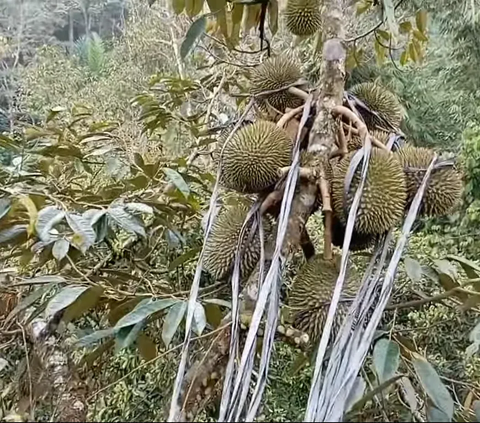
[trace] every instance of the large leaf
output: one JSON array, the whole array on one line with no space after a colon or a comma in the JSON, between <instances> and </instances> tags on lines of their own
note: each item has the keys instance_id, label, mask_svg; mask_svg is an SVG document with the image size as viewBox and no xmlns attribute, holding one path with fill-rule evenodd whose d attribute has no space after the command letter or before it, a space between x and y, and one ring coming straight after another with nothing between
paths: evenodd
<instances>
[{"instance_id":1,"label":"large leaf","mask_svg":"<svg viewBox=\"0 0 480 423\"><path fill-rule=\"evenodd\" d=\"M163 325L162 334L162 339L166 347L168 347L180 324L184 316L188 304L185 300L184 301L178 302L171 307L166 317Z\"/></svg>"},{"instance_id":2,"label":"large leaf","mask_svg":"<svg viewBox=\"0 0 480 423\"><path fill-rule=\"evenodd\" d=\"M412 414L416 412L418 408L418 403L415 390L410 380L406 377L402 377L399 382L404 392L406 400L412 413Z\"/></svg>"},{"instance_id":3,"label":"large leaf","mask_svg":"<svg viewBox=\"0 0 480 423\"><path fill-rule=\"evenodd\" d=\"M205 310L202 304L197 302L195 305L194 312L193 325L192 329L199 337L202 333L206 326L206 315Z\"/></svg>"},{"instance_id":4,"label":"large leaf","mask_svg":"<svg viewBox=\"0 0 480 423\"><path fill-rule=\"evenodd\" d=\"M123 207L119 206L114 206L108 209L108 215L121 227L127 231L135 233L140 235L146 237L144 226L139 218L128 213Z\"/></svg>"},{"instance_id":5,"label":"large leaf","mask_svg":"<svg viewBox=\"0 0 480 423\"><path fill-rule=\"evenodd\" d=\"M425 358L418 354L413 352L412 355L413 359L412 363L421 384L423 388L434 404L437 408L447 415L450 420L453 416L454 408L454 404L451 396L433 367Z\"/></svg>"},{"instance_id":6,"label":"large leaf","mask_svg":"<svg viewBox=\"0 0 480 423\"><path fill-rule=\"evenodd\" d=\"M356 379L351 391L350 392L347 399L345 409L347 413L363 396L366 388L366 383L364 379L360 376L359 375Z\"/></svg>"},{"instance_id":7,"label":"large leaf","mask_svg":"<svg viewBox=\"0 0 480 423\"><path fill-rule=\"evenodd\" d=\"M80 250L84 253L95 243L96 238L96 234L91 225L90 222L81 215L68 213L66 216L68 224L76 235L75 239Z\"/></svg>"},{"instance_id":8,"label":"large leaf","mask_svg":"<svg viewBox=\"0 0 480 423\"><path fill-rule=\"evenodd\" d=\"M137 341L137 346L140 354L145 361L150 361L157 357L157 346L150 337L143 333L138 336Z\"/></svg>"},{"instance_id":9,"label":"large leaf","mask_svg":"<svg viewBox=\"0 0 480 423\"><path fill-rule=\"evenodd\" d=\"M207 0L208 5L211 12L215 15L217 23L225 39L228 39L228 28L226 16L226 10L227 0Z\"/></svg>"},{"instance_id":10,"label":"large leaf","mask_svg":"<svg viewBox=\"0 0 480 423\"><path fill-rule=\"evenodd\" d=\"M97 342L107 337L113 336L116 332L113 328L108 328L110 329L96 331L89 335L87 335L79 339L76 344L80 347L85 347L92 344Z\"/></svg>"},{"instance_id":11,"label":"large leaf","mask_svg":"<svg viewBox=\"0 0 480 423\"><path fill-rule=\"evenodd\" d=\"M88 311L94 308L97 304L100 298L103 293L103 288L99 286L92 286L82 293L76 301L67 308L62 318L64 322L68 324L71 321L78 318Z\"/></svg>"},{"instance_id":12,"label":"large leaf","mask_svg":"<svg viewBox=\"0 0 480 423\"><path fill-rule=\"evenodd\" d=\"M380 384L394 376L394 375L397 370L399 365L400 351L398 344L382 337L375 345L373 353L373 362L378 379Z\"/></svg>"},{"instance_id":13,"label":"large leaf","mask_svg":"<svg viewBox=\"0 0 480 423\"><path fill-rule=\"evenodd\" d=\"M476 279L480 278L480 266L473 262L462 257L457 256L453 255L449 255L446 257L448 260L452 260L457 262L460 264L467 275L468 278L472 279Z\"/></svg>"},{"instance_id":14,"label":"large leaf","mask_svg":"<svg viewBox=\"0 0 480 423\"><path fill-rule=\"evenodd\" d=\"M149 214L154 214L153 208L151 206L141 203L132 203L134 202L125 204L125 209L128 211L144 213Z\"/></svg>"},{"instance_id":15,"label":"large leaf","mask_svg":"<svg viewBox=\"0 0 480 423\"><path fill-rule=\"evenodd\" d=\"M27 231L28 235L32 235L35 230L35 223L37 220L37 208L31 198L27 195L22 195L18 200L19 203L26 209L28 214L28 218L30 222L28 225Z\"/></svg>"},{"instance_id":16,"label":"large leaf","mask_svg":"<svg viewBox=\"0 0 480 423\"><path fill-rule=\"evenodd\" d=\"M428 405L427 403L427 421L432 422L450 422L451 418L442 410L433 405L433 404L429 403Z\"/></svg>"},{"instance_id":17,"label":"large leaf","mask_svg":"<svg viewBox=\"0 0 480 423\"><path fill-rule=\"evenodd\" d=\"M11 203L9 199L4 198L0 198L0 219L1 219L6 215L7 215L11 208Z\"/></svg>"},{"instance_id":18,"label":"large leaf","mask_svg":"<svg viewBox=\"0 0 480 423\"><path fill-rule=\"evenodd\" d=\"M130 346L137 338L146 323L143 321L141 321L136 324L131 326L121 328L116 335L115 343L116 343L115 347L115 351L118 352Z\"/></svg>"},{"instance_id":19,"label":"large leaf","mask_svg":"<svg viewBox=\"0 0 480 423\"><path fill-rule=\"evenodd\" d=\"M69 241L63 238L56 240L55 242L52 249L52 255L59 261L60 261L67 255L70 245Z\"/></svg>"},{"instance_id":20,"label":"large leaf","mask_svg":"<svg viewBox=\"0 0 480 423\"><path fill-rule=\"evenodd\" d=\"M75 302L80 296L84 292L89 288L85 286L69 286L64 288L56 295L50 300L46 308L45 313L46 318L51 318L58 312L64 309Z\"/></svg>"},{"instance_id":21,"label":"large leaf","mask_svg":"<svg viewBox=\"0 0 480 423\"><path fill-rule=\"evenodd\" d=\"M219 327L223 318L223 315L219 306L215 304L206 304L204 308L205 308L205 310L206 318L209 324L214 328L215 328Z\"/></svg>"},{"instance_id":22,"label":"large leaf","mask_svg":"<svg viewBox=\"0 0 480 423\"><path fill-rule=\"evenodd\" d=\"M186 198L188 197L190 193L190 189L185 181L179 173L172 169L168 168L164 168L163 170L167 177L179 190Z\"/></svg>"},{"instance_id":23,"label":"large leaf","mask_svg":"<svg viewBox=\"0 0 480 423\"><path fill-rule=\"evenodd\" d=\"M393 0L382 0L383 8L384 18L394 41L398 36L398 26L397 22L395 18L395 8Z\"/></svg>"},{"instance_id":24,"label":"large leaf","mask_svg":"<svg viewBox=\"0 0 480 423\"><path fill-rule=\"evenodd\" d=\"M192 249L181 255L171 262L169 266L169 271L173 271L174 270L179 266L192 259L197 256L201 249L200 247L196 247Z\"/></svg>"},{"instance_id":25,"label":"large leaf","mask_svg":"<svg viewBox=\"0 0 480 423\"><path fill-rule=\"evenodd\" d=\"M36 227L37 234L40 239L44 242L50 242L50 235L49 233L53 226L59 223L65 217L65 213L54 206L48 206L38 212Z\"/></svg>"},{"instance_id":26,"label":"large leaf","mask_svg":"<svg viewBox=\"0 0 480 423\"><path fill-rule=\"evenodd\" d=\"M18 224L8 228L1 231L0 232L0 244L8 242L27 232L27 230L28 226L24 224Z\"/></svg>"},{"instance_id":27,"label":"large leaf","mask_svg":"<svg viewBox=\"0 0 480 423\"><path fill-rule=\"evenodd\" d=\"M409 257L405 257L404 262L406 272L408 276L412 281L413 282L420 282L420 281L422 277L422 267L418 261L413 259Z\"/></svg>"},{"instance_id":28,"label":"large leaf","mask_svg":"<svg viewBox=\"0 0 480 423\"><path fill-rule=\"evenodd\" d=\"M421 33L425 33L426 32L427 22L427 11L422 9L417 12L415 17L416 25L418 29Z\"/></svg>"},{"instance_id":29,"label":"large leaf","mask_svg":"<svg viewBox=\"0 0 480 423\"><path fill-rule=\"evenodd\" d=\"M480 421L480 401L478 400L477 400L473 402L473 407L477 421Z\"/></svg>"},{"instance_id":30,"label":"large leaf","mask_svg":"<svg viewBox=\"0 0 480 423\"><path fill-rule=\"evenodd\" d=\"M177 15L180 14L184 10L185 6L185 0L171 0L172 8Z\"/></svg>"},{"instance_id":31,"label":"large leaf","mask_svg":"<svg viewBox=\"0 0 480 423\"><path fill-rule=\"evenodd\" d=\"M147 299L142 301L129 313L123 317L116 323L115 328L117 330L123 327L130 326L138 323L155 313L171 306L178 302L178 300L169 299L165 299L155 300Z\"/></svg>"},{"instance_id":32,"label":"large leaf","mask_svg":"<svg viewBox=\"0 0 480 423\"><path fill-rule=\"evenodd\" d=\"M85 211L82 215L83 218L89 222L92 226L96 223L106 214L106 210L90 209Z\"/></svg>"},{"instance_id":33,"label":"large leaf","mask_svg":"<svg viewBox=\"0 0 480 423\"><path fill-rule=\"evenodd\" d=\"M11 311L6 319L6 322L10 321L14 317L19 313L25 310L50 291L56 284L51 283L44 286L38 288L16 305L16 307Z\"/></svg>"},{"instance_id":34,"label":"large leaf","mask_svg":"<svg viewBox=\"0 0 480 423\"><path fill-rule=\"evenodd\" d=\"M187 32L180 48L180 56L184 61L191 53L204 34L206 28L207 18L204 14L198 18L198 19L194 21L190 27Z\"/></svg>"}]
</instances>

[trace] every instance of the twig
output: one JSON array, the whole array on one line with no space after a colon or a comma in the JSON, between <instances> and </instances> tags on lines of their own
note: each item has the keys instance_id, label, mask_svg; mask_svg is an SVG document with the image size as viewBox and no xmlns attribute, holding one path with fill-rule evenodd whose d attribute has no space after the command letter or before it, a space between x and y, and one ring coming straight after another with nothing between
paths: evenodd
<instances>
[{"instance_id":1,"label":"twig","mask_svg":"<svg viewBox=\"0 0 480 423\"><path fill-rule=\"evenodd\" d=\"M172 46L174 51L175 57L177 64L178 71L181 79L184 79L184 70L183 65L181 61L178 47L176 38L173 31L172 27L170 27L171 43Z\"/></svg>"},{"instance_id":2,"label":"twig","mask_svg":"<svg viewBox=\"0 0 480 423\"><path fill-rule=\"evenodd\" d=\"M420 300L415 300L403 303L396 304L390 305L385 308L387 310L395 310L407 308L413 308L429 303L436 303L448 298L460 292L465 293L472 295L480 295L480 292L466 290L460 287L457 287L450 290L432 297L425 298Z\"/></svg>"},{"instance_id":3,"label":"twig","mask_svg":"<svg viewBox=\"0 0 480 423\"><path fill-rule=\"evenodd\" d=\"M303 110L304 106L305 105L302 105L298 107L287 112L281 117L277 123L277 127L282 128L292 119Z\"/></svg>"},{"instance_id":4,"label":"twig","mask_svg":"<svg viewBox=\"0 0 480 423\"><path fill-rule=\"evenodd\" d=\"M210 102L207 108L205 119L205 123L208 124L213 106L215 101L221 90L226 80L226 74L224 71L220 82L213 92Z\"/></svg>"},{"instance_id":5,"label":"twig","mask_svg":"<svg viewBox=\"0 0 480 423\"><path fill-rule=\"evenodd\" d=\"M26 338L25 330L23 326L21 324L17 323L17 324L21 330L22 334L23 343L25 354L26 363L28 379L29 381L29 397L30 407L31 409L34 403L33 400L33 386L32 377L29 359L29 355Z\"/></svg>"}]
</instances>

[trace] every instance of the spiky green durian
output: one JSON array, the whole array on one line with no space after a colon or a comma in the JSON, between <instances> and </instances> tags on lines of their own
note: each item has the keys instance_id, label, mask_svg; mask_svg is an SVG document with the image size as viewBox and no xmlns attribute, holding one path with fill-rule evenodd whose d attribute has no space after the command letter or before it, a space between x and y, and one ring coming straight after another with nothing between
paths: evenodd
<instances>
[{"instance_id":1,"label":"spiky green durian","mask_svg":"<svg viewBox=\"0 0 480 423\"><path fill-rule=\"evenodd\" d=\"M321 28L321 21L320 2L317 0L288 0L284 13L286 26L289 31L294 35L301 36L309 36L314 34Z\"/></svg>"},{"instance_id":2,"label":"spiky green durian","mask_svg":"<svg viewBox=\"0 0 480 423\"><path fill-rule=\"evenodd\" d=\"M366 234L381 234L398 224L404 213L407 196L406 182L402 166L393 154L373 147L371 153L368 171L355 223L355 231ZM334 168L334 175L332 183L332 197L334 210L341 222L345 224L357 188L361 178L362 164L358 166L355 172L347 195L345 197L345 180L352 157L357 153L353 152L344 157ZM346 198L346 205L343 203Z\"/></svg>"},{"instance_id":3,"label":"spiky green durian","mask_svg":"<svg viewBox=\"0 0 480 423\"><path fill-rule=\"evenodd\" d=\"M293 313L294 327L307 333L314 343L318 341L321 335L328 311L330 303L339 273L339 257L335 257L331 260L324 259L323 255L319 254L314 256L301 267L294 280L289 294L288 303ZM341 324L351 302L354 298L358 287L358 283L352 275L347 275L344 285L338 309L338 313L334 323L334 332L336 332Z\"/></svg>"},{"instance_id":4,"label":"spiky green durian","mask_svg":"<svg viewBox=\"0 0 480 423\"><path fill-rule=\"evenodd\" d=\"M463 187L461 174L451 166L447 166L434 169L430 177L422 202L422 206L419 213L424 216L440 216L445 215L451 211L454 206L458 203L461 197ZM403 167L406 176L408 195L407 206L410 205L434 156L434 151L426 148L416 147L410 145L406 145L395 153L396 156Z\"/></svg>"},{"instance_id":5,"label":"spiky green durian","mask_svg":"<svg viewBox=\"0 0 480 423\"><path fill-rule=\"evenodd\" d=\"M217 279L221 280L227 277L233 269L237 245L241 230L249 209L243 203L238 205L225 207L221 210L214 223L205 247L203 259L203 265L204 269ZM250 223L243 239L242 245L243 253L241 257L240 270L242 278L246 278L254 268L260 257L260 241L258 229L252 239L250 238L252 223ZM272 226L269 219L263 218L264 234L266 238L271 232Z\"/></svg>"},{"instance_id":6,"label":"spiky green durian","mask_svg":"<svg viewBox=\"0 0 480 423\"><path fill-rule=\"evenodd\" d=\"M359 106L358 110L362 116L368 128L372 130L378 127L386 129L390 129L386 123L390 124L394 128L398 128L403 118L404 112L403 108L395 94L385 88L377 83L371 82L356 84L349 91L365 104L371 110L378 114L378 117L368 112Z\"/></svg>"},{"instance_id":7,"label":"spiky green durian","mask_svg":"<svg viewBox=\"0 0 480 423\"><path fill-rule=\"evenodd\" d=\"M265 121L258 121L240 129L224 147L221 159L221 182L223 186L244 193L255 193L260 192L271 186L278 180L280 168L290 166L293 142L284 131L271 122Z\"/></svg>"},{"instance_id":8,"label":"spiky green durian","mask_svg":"<svg viewBox=\"0 0 480 423\"><path fill-rule=\"evenodd\" d=\"M302 99L290 93L286 89L269 94L258 96L261 93L268 91L280 89L290 85L300 80L302 76L300 68L294 59L289 55L281 55L269 58L253 70L251 76L251 94L255 96L256 103L262 110L270 112L272 108L283 113L286 108L296 108L302 105Z\"/></svg>"}]
</instances>

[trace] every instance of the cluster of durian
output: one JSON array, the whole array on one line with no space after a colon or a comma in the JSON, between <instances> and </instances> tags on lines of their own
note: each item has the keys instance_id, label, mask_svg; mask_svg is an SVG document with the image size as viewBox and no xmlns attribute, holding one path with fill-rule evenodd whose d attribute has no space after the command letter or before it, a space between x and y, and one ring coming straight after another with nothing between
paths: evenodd
<instances>
[{"instance_id":1,"label":"cluster of durian","mask_svg":"<svg viewBox=\"0 0 480 423\"><path fill-rule=\"evenodd\" d=\"M370 136L378 142L372 147L368 171L350 245L352 251L364 250L374 245L379 236L400 224L413 199L434 154L432 150L416 147L407 143L394 148L390 145L402 122L404 110L395 95L377 83L369 82L353 86L348 93L348 106L353 106L367 126ZM230 129L218 137L216 160L221 170L220 185L243 198L250 196L264 196L270 192L281 178L281 170L291 164L294 143L292 134L276 125L277 119L289 109L298 108L304 101L295 90L302 77L299 65L290 56L279 56L268 59L254 70L251 76L251 92L259 112L255 120L244 123L228 141ZM296 327L315 338L325 316L324 304L328 306L338 273L337 264L316 258L309 260L297 277L289 298L290 306L298 311L295 316ZM324 167L329 184L333 210L332 244L342 248L346 224L356 190L361 180L362 164L358 165L353 173L348 169L356 153L362 146L362 140L348 123L338 120L338 125L345 138L347 151L329 160ZM216 220L204 251L204 268L218 280L226 279L233 269L239 236L249 209L245 204L223 207ZM455 205L461 196L462 182L460 173L453 166L438 166L433 172L425 192L419 216L438 216L447 214ZM260 257L260 239L257 231L252 232L252 222L247 230L241 246L240 272L242 281L249 277ZM274 214L263 218L264 233L267 238L274 233L275 223ZM302 166L308 166L311 156L302 150ZM321 207L320 197L315 206Z\"/></svg>"}]
</instances>

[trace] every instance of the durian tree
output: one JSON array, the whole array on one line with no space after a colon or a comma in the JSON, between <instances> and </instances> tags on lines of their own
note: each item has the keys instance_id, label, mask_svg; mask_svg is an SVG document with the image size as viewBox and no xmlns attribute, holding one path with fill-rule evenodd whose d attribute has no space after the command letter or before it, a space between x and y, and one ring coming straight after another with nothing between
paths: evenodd
<instances>
[{"instance_id":1,"label":"durian tree","mask_svg":"<svg viewBox=\"0 0 480 423\"><path fill-rule=\"evenodd\" d=\"M242 52L247 38L251 53L263 56L249 73L250 91L236 118L218 138L216 150L217 180L206 219L204 243L191 289L186 322L186 334L173 391L169 420L192 419L211 399L219 399L219 421L253 420L257 415L267 381L269 362L276 335L316 353L316 364L305 416L306 421L339 421L344 418L362 366L391 293L399 260L417 216L440 216L449 213L459 201L462 189L462 177L453 160L439 158L437 152L416 147L400 130L405 110L393 93L377 83L361 82L345 90L345 83L372 39L378 63L388 58L401 66L410 61L422 62L428 37L426 12L421 9L399 23L395 11L401 3L361 1L351 4L342 0L318 1L289 0L282 6L275 0L244 2L207 1L209 12L196 16L205 8L202 1L188 3L172 0L173 10L195 18L181 46L182 59L188 57L203 38L234 52ZM232 310L221 322L225 327L219 341L202 358L187 367L195 302L202 270L232 285ZM304 253L306 262L295 278L287 303L294 314L289 327L279 323L280 295L285 265L299 247ZM349 250L373 250L371 265L364 276L350 272ZM323 250L317 253L306 228L307 219L318 212L323 216ZM217 204L221 189L249 199L247 208L221 205L219 214ZM286 52L275 51L274 41L280 21L294 38ZM356 27L363 14L376 16L371 28L362 34ZM312 64L317 78L302 69L295 50L307 49L302 59ZM252 383L255 354L262 344L255 379ZM255 44L250 39L252 27L259 39ZM226 49L219 61L229 63ZM331 349L329 360L324 359L328 345ZM394 245L394 232L399 229L398 240ZM445 414L452 415L435 404Z\"/></svg>"}]
</instances>

